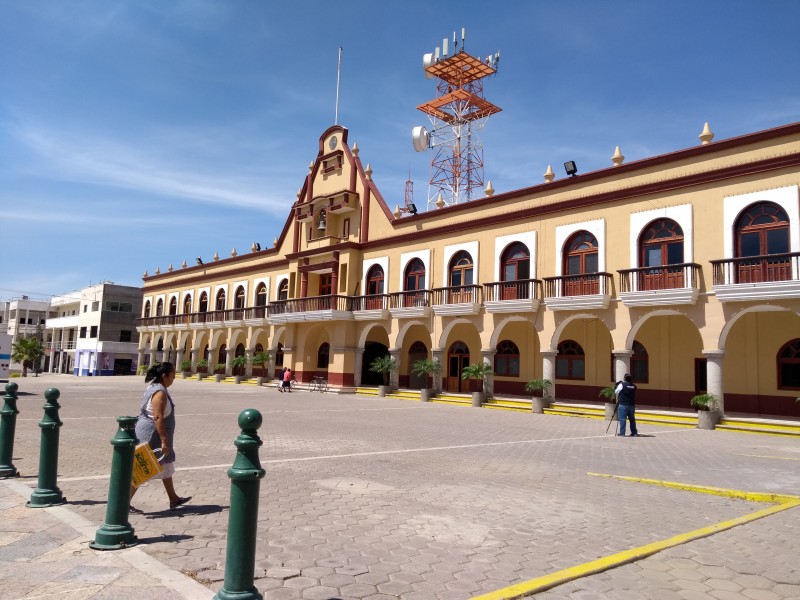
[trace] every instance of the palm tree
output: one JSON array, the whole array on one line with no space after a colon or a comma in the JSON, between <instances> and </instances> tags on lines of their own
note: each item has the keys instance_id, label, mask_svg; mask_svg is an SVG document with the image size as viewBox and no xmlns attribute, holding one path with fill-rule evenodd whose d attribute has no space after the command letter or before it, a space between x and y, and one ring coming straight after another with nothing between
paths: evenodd
<instances>
[{"instance_id":1,"label":"palm tree","mask_svg":"<svg viewBox=\"0 0 800 600\"><path fill-rule=\"evenodd\" d=\"M34 336L22 337L12 344L11 360L22 363L23 370L22 377L26 377L28 368L34 366L40 361L44 354L44 346L41 340Z\"/></svg>"}]
</instances>

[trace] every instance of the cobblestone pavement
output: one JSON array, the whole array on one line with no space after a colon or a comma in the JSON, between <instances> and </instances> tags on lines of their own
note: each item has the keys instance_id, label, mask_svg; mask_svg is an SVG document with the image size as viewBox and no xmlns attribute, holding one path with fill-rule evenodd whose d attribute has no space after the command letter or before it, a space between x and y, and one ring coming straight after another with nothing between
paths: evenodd
<instances>
[{"instance_id":1,"label":"cobblestone pavement","mask_svg":"<svg viewBox=\"0 0 800 600\"><path fill-rule=\"evenodd\" d=\"M270 600L347 598L462 599L490 592L602 557L761 510L763 504L588 475L602 473L751 491L800 495L800 442L782 437L641 425L642 438L606 436L604 421L354 396L298 392L280 395L274 389L177 379L171 391L176 402L177 492L194 498L182 511L168 511L166 495L157 482L141 488L134 503L147 514L130 516L144 552L171 568L188 574L215 591L222 587L230 487L226 472L234 459L238 412L256 407L264 416L260 457L267 474L261 484L255 585ZM800 598L798 507L539 593L536 598L687 598ZM44 388L59 387L62 420L59 485L74 512L98 525L103 524L115 416L137 413L143 385L141 378L77 378L53 375L19 380L20 391L14 464L23 476L18 481L35 486Z\"/></svg>"}]
</instances>

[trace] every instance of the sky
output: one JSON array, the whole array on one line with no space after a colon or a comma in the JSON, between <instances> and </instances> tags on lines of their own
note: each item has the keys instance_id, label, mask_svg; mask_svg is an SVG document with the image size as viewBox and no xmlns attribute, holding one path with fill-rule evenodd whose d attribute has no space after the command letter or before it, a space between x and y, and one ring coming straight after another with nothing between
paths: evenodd
<instances>
[{"instance_id":1,"label":"sky","mask_svg":"<svg viewBox=\"0 0 800 600\"><path fill-rule=\"evenodd\" d=\"M319 136L335 122L338 51L342 48L338 117L389 205L403 204L405 181L411 176L418 208L426 205L431 154L412 150L411 128L431 123L415 106L436 97L435 84L423 76L422 56L464 27L467 51L480 57L500 51L499 72L485 81L484 96L502 109L480 131L485 157L485 177L499 193L541 183L547 165L564 178L563 162L574 159L581 174L607 167L618 144L627 162L694 146L706 121L719 140L800 121L800 1L796 0L571 0L420 2L416 0L362 0L282 2L263 0L0 0L0 299L56 296L102 281L141 287L143 273L213 257L247 252L254 241L268 248L283 227L312 160L316 158Z\"/></svg>"}]
</instances>

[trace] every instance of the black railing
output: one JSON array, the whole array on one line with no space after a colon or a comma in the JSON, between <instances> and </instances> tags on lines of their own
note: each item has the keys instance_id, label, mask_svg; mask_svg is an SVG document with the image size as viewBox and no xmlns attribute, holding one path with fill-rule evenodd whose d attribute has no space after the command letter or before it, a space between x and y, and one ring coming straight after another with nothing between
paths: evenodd
<instances>
[{"instance_id":1,"label":"black railing","mask_svg":"<svg viewBox=\"0 0 800 600\"><path fill-rule=\"evenodd\" d=\"M713 268L713 285L742 284L748 284L797 280L800 276L800 252L785 253L717 260L710 261Z\"/></svg>"},{"instance_id":2,"label":"black railing","mask_svg":"<svg viewBox=\"0 0 800 600\"><path fill-rule=\"evenodd\" d=\"M611 291L612 275L604 272L602 273L596 273L546 278L543 279L544 285L544 292L545 298L578 296L593 295L609 295Z\"/></svg>"},{"instance_id":3,"label":"black railing","mask_svg":"<svg viewBox=\"0 0 800 600\"><path fill-rule=\"evenodd\" d=\"M651 291L673 289L698 288L700 265L693 263L681 263L654 267L656 266L623 270L619 270L621 292L642 291Z\"/></svg>"},{"instance_id":4,"label":"black railing","mask_svg":"<svg viewBox=\"0 0 800 600\"><path fill-rule=\"evenodd\" d=\"M522 280L508 281L484 284L484 301L523 300L535 299L539 297L539 288L542 281L535 279L526 279Z\"/></svg>"}]
</instances>

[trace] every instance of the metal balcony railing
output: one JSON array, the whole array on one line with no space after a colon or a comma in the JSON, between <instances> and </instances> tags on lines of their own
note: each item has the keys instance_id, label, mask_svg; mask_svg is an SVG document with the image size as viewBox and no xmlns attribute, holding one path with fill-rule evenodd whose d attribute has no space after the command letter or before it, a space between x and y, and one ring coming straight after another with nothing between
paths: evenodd
<instances>
[{"instance_id":1,"label":"metal balcony railing","mask_svg":"<svg viewBox=\"0 0 800 600\"><path fill-rule=\"evenodd\" d=\"M539 288L542 281L535 279L520 280L488 283L483 285L484 289L483 294L485 301L522 300L531 300L539 298Z\"/></svg>"},{"instance_id":2,"label":"metal balcony railing","mask_svg":"<svg viewBox=\"0 0 800 600\"><path fill-rule=\"evenodd\" d=\"M605 295L611 294L612 274L603 272L601 273L595 273L544 278L544 298L596 295L600 294Z\"/></svg>"},{"instance_id":3,"label":"metal balcony railing","mask_svg":"<svg viewBox=\"0 0 800 600\"><path fill-rule=\"evenodd\" d=\"M776 254L716 260L710 261L713 268L713 285L748 284L787 281L797 281L800 277L800 252Z\"/></svg>"},{"instance_id":4,"label":"metal balcony railing","mask_svg":"<svg viewBox=\"0 0 800 600\"><path fill-rule=\"evenodd\" d=\"M697 288L699 283L700 264L692 263L682 263L653 267L647 267L623 270L619 270L620 280L620 292L651 291L674 289Z\"/></svg>"}]
</instances>

